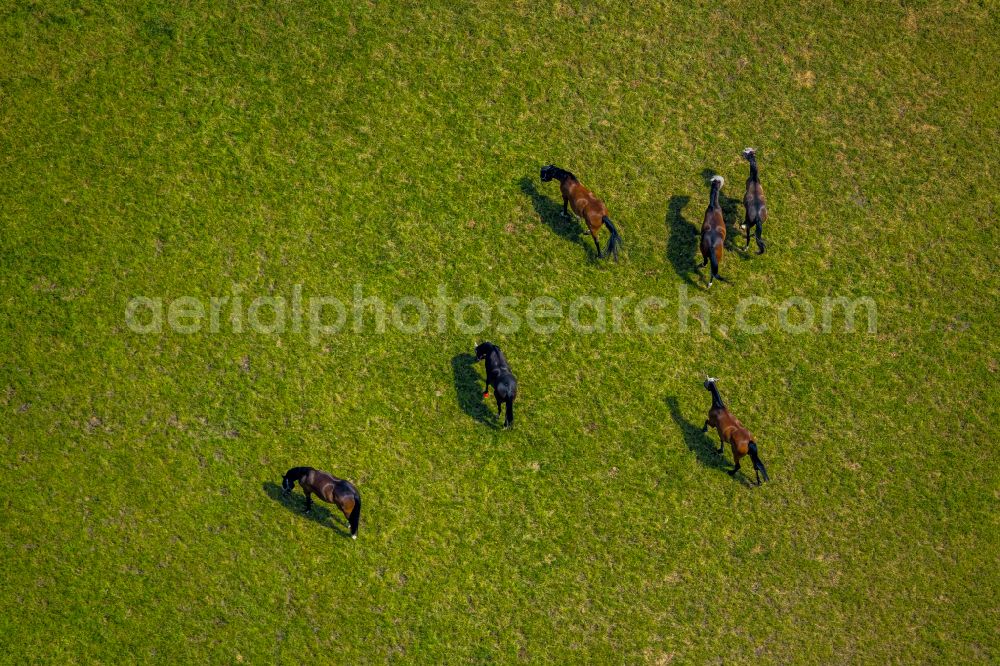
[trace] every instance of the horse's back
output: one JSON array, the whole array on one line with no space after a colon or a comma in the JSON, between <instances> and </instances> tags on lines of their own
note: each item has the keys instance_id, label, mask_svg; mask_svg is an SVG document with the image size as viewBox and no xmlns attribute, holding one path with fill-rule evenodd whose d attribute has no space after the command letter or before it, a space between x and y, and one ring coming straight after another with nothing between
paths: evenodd
<instances>
[{"instance_id":1,"label":"horse's back","mask_svg":"<svg viewBox=\"0 0 1000 666\"><path fill-rule=\"evenodd\" d=\"M339 478L325 472L318 472L314 477L314 491L327 502L337 504L344 508L345 502L350 500L352 509L354 500L359 494L355 486L347 480ZM349 512L350 508L344 509Z\"/></svg>"},{"instance_id":2,"label":"horse's back","mask_svg":"<svg viewBox=\"0 0 1000 666\"><path fill-rule=\"evenodd\" d=\"M325 500L329 501L327 489L337 484L340 480L336 477L326 472L318 470L314 470L304 479L308 485L310 490L320 496Z\"/></svg>"},{"instance_id":3,"label":"horse's back","mask_svg":"<svg viewBox=\"0 0 1000 666\"><path fill-rule=\"evenodd\" d=\"M706 232L708 231L703 229L702 235L700 243L700 250L703 257L708 257L711 252L711 242L710 235Z\"/></svg>"},{"instance_id":4,"label":"horse's back","mask_svg":"<svg viewBox=\"0 0 1000 666\"><path fill-rule=\"evenodd\" d=\"M703 220L703 224L701 229L701 233L703 237L712 229L714 217L713 216L713 210L710 206L706 211Z\"/></svg>"},{"instance_id":5,"label":"horse's back","mask_svg":"<svg viewBox=\"0 0 1000 666\"><path fill-rule=\"evenodd\" d=\"M497 397L503 400L516 398L517 386L516 379L512 373L508 370L495 386L495 389Z\"/></svg>"},{"instance_id":6,"label":"horse's back","mask_svg":"<svg viewBox=\"0 0 1000 666\"><path fill-rule=\"evenodd\" d=\"M502 400L513 399L516 395L516 379L505 357L499 348L495 348L495 356L488 358L493 363L487 366L487 373L489 382L493 384L497 397Z\"/></svg>"},{"instance_id":7,"label":"horse's back","mask_svg":"<svg viewBox=\"0 0 1000 666\"><path fill-rule=\"evenodd\" d=\"M751 220L755 220L759 217L763 222L766 218L766 199L763 192L763 189L759 182L748 181L747 190L744 199L744 206L748 216Z\"/></svg>"},{"instance_id":8,"label":"horse's back","mask_svg":"<svg viewBox=\"0 0 1000 666\"><path fill-rule=\"evenodd\" d=\"M720 420L720 416L726 412L725 408L718 408L714 407L710 408L708 416L708 422L709 426L714 427L719 427Z\"/></svg>"},{"instance_id":9,"label":"horse's back","mask_svg":"<svg viewBox=\"0 0 1000 666\"><path fill-rule=\"evenodd\" d=\"M342 479L337 479L335 486L335 492L338 497L349 498L353 507L354 497L360 496L355 486L349 481Z\"/></svg>"},{"instance_id":10,"label":"horse's back","mask_svg":"<svg viewBox=\"0 0 1000 666\"><path fill-rule=\"evenodd\" d=\"M719 429L720 435L734 447L734 451L741 455L745 455L748 449L748 443L752 440L752 436L749 431L737 418L732 416L727 410L725 422L720 421Z\"/></svg>"},{"instance_id":11,"label":"horse's back","mask_svg":"<svg viewBox=\"0 0 1000 666\"><path fill-rule=\"evenodd\" d=\"M488 358L490 362L487 369L489 373L497 373L502 374L511 372L509 364L505 356L499 347L494 347L494 350Z\"/></svg>"},{"instance_id":12,"label":"horse's back","mask_svg":"<svg viewBox=\"0 0 1000 666\"><path fill-rule=\"evenodd\" d=\"M603 202L587 188L577 181L570 183L564 193L570 200L575 213L586 221L592 226L601 226L602 220L608 213L607 209Z\"/></svg>"},{"instance_id":13,"label":"horse's back","mask_svg":"<svg viewBox=\"0 0 1000 666\"><path fill-rule=\"evenodd\" d=\"M327 472L319 470L313 469L308 478L310 484L315 486L320 487L329 483L338 481L338 478Z\"/></svg>"},{"instance_id":14,"label":"horse's back","mask_svg":"<svg viewBox=\"0 0 1000 666\"><path fill-rule=\"evenodd\" d=\"M714 232L720 235L722 240L725 240L726 232L725 221L721 209L709 207L706 212L702 228L702 242L704 247L707 238Z\"/></svg>"}]
</instances>

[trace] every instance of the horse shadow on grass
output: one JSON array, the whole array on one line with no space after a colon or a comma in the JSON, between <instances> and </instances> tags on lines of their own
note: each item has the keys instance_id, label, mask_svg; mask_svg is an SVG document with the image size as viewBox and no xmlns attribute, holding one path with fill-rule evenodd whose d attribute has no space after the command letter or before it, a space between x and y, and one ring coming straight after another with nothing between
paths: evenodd
<instances>
[{"instance_id":1,"label":"horse shadow on grass","mask_svg":"<svg viewBox=\"0 0 1000 666\"><path fill-rule=\"evenodd\" d=\"M461 353L452 358L453 379L457 402L463 411L478 422L493 428L499 427L498 421L484 403L482 394L485 384L478 374L476 368L477 360L473 354Z\"/></svg>"},{"instance_id":2,"label":"horse shadow on grass","mask_svg":"<svg viewBox=\"0 0 1000 666\"><path fill-rule=\"evenodd\" d=\"M724 192L720 191L719 200L726 226L726 239L725 246L727 251L734 252L744 260L751 258L743 250L743 245L737 242L737 239L745 237L745 231L741 230L739 225L743 222L740 212L740 208L743 199L736 199L728 197ZM714 169L706 168L700 172L706 187L710 188L711 180L717 173ZM705 206L708 206L708 197L706 192L705 201ZM729 184L728 179L724 187Z\"/></svg>"},{"instance_id":3,"label":"horse shadow on grass","mask_svg":"<svg viewBox=\"0 0 1000 666\"><path fill-rule=\"evenodd\" d=\"M681 411L676 396L670 396L665 399L672 418L684 437L688 449L694 453L699 463L707 467L728 473L732 464L728 464L724 454L717 453L717 449L707 433L702 433L702 427L687 420ZM745 485L749 485L749 481L741 476L740 481Z\"/></svg>"},{"instance_id":4,"label":"horse shadow on grass","mask_svg":"<svg viewBox=\"0 0 1000 666\"><path fill-rule=\"evenodd\" d=\"M328 527L343 537L350 538L350 532L340 526L349 527L347 522L318 502L314 500L312 510L308 513L304 513L305 501L303 495L293 492L285 494L280 484L265 482L262 486L266 495L283 506L290 511L323 526Z\"/></svg>"},{"instance_id":5,"label":"horse shadow on grass","mask_svg":"<svg viewBox=\"0 0 1000 666\"><path fill-rule=\"evenodd\" d=\"M667 247L667 257L679 277L689 284L694 285L696 281L691 277L691 273L695 272L699 264L696 258L699 234L697 228L684 218L682 213L683 209L690 201L690 197L681 195L673 195L669 201L665 221L668 232Z\"/></svg>"},{"instance_id":6,"label":"horse shadow on grass","mask_svg":"<svg viewBox=\"0 0 1000 666\"><path fill-rule=\"evenodd\" d=\"M581 238L582 232L581 225L570 215L564 215L560 204L541 193L533 180L527 177L522 177L518 183L522 192L531 199L533 208L543 223L547 226L558 236L569 242L583 246L592 260L596 260L596 249L592 247Z\"/></svg>"}]
</instances>

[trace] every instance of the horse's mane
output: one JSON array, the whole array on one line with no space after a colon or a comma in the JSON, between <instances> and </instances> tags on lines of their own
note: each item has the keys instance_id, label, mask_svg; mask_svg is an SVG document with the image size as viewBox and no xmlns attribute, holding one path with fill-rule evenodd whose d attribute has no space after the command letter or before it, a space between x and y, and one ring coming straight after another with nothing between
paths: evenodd
<instances>
[{"instance_id":1,"label":"horse's mane","mask_svg":"<svg viewBox=\"0 0 1000 666\"><path fill-rule=\"evenodd\" d=\"M712 395L713 399L713 407L717 407L726 408L726 404L723 400L714 380L710 382L710 387L709 389Z\"/></svg>"},{"instance_id":2,"label":"horse's mane","mask_svg":"<svg viewBox=\"0 0 1000 666\"><path fill-rule=\"evenodd\" d=\"M306 465L301 467L295 467L290 469L286 472L285 477L290 477L297 480L314 469Z\"/></svg>"}]
</instances>

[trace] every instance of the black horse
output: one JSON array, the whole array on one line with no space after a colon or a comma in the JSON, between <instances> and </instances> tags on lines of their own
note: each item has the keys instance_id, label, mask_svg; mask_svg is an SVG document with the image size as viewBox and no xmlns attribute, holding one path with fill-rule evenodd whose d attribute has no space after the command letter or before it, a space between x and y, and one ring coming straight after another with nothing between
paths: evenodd
<instances>
[{"instance_id":1,"label":"black horse","mask_svg":"<svg viewBox=\"0 0 1000 666\"><path fill-rule=\"evenodd\" d=\"M486 389L483 394L484 398L489 395L489 385L494 387L499 419L502 405L506 402L506 411L504 423L505 428L511 427L514 419L513 404L517 394L517 382L504 355L498 346L490 342L483 342L475 348L476 360L485 360L486 374Z\"/></svg>"},{"instance_id":2,"label":"black horse","mask_svg":"<svg viewBox=\"0 0 1000 666\"><path fill-rule=\"evenodd\" d=\"M305 512L310 512L312 505L311 495L315 494L326 502L337 505L349 522L351 537L356 539L359 523L361 507L361 500L359 492L353 484L330 474L310 467L296 467L289 470L285 475L282 482L283 491L286 495L290 493L294 487L295 481L299 483L304 492L306 500Z\"/></svg>"}]
</instances>

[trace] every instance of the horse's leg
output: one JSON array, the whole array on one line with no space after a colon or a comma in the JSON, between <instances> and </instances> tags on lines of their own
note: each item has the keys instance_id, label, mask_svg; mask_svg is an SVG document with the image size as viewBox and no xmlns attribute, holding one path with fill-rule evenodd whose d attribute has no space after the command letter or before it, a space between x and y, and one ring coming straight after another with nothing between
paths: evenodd
<instances>
[{"instance_id":1,"label":"horse's leg","mask_svg":"<svg viewBox=\"0 0 1000 666\"><path fill-rule=\"evenodd\" d=\"M311 495L310 491L304 489L305 495L306 504L304 509L304 513L307 513L311 511L312 505Z\"/></svg>"},{"instance_id":2,"label":"horse's leg","mask_svg":"<svg viewBox=\"0 0 1000 666\"><path fill-rule=\"evenodd\" d=\"M764 250L765 244L762 238L762 222L759 217L755 226L755 235L756 243L758 247L758 254L763 254ZM748 247L749 245L749 239L748 241ZM749 236L749 230L748 233Z\"/></svg>"},{"instance_id":3,"label":"horse's leg","mask_svg":"<svg viewBox=\"0 0 1000 666\"><path fill-rule=\"evenodd\" d=\"M602 257L601 250L597 236L597 234L593 231L591 231L592 238L593 238L597 253L597 257L600 258Z\"/></svg>"},{"instance_id":4,"label":"horse's leg","mask_svg":"<svg viewBox=\"0 0 1000 666\"><path fill-rule=\"evenodd\" d=\"M568 210L568 198L565 196L563 196L563 206L562 215L566 217L570 216L569 215Z\"/></svg>"},{"instance_id":5,"label":"horse's leg","mask_svg":"<svg viewBox=\"0 0 1000 666\"><path fill-rule=\"evenodd\" d=\"M733 470L729 471L730 476L734 476L740 469L740 463L741 457L734 455L734 466Z\"/></svg>"},{"instance_id":6,"label":"horse's leg","mask_svg":"<svg viewBox=\"0 0 1000 666\"><path fill-rule=\"evenodd\" d=\"M709 428L709 422L706 418L701 432L703 433L707 433Z\"/></svg>"},{"instance_id":7,"label":"horse's leg","mask_svg":"<svg viewBox=\"0 0 1000 666\"><path fill-rule=\"evenodd\" d=\"M751 224L748 216L743 226L745 230L746 236L746 243L742 251L748 250L750 244L751 236Z\"/></svg>"}]
</instances>

